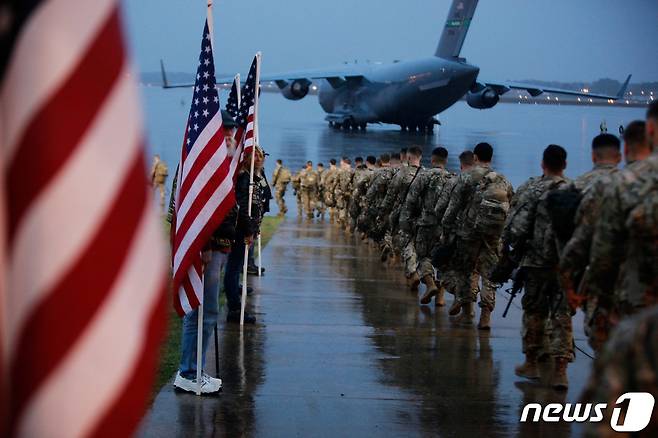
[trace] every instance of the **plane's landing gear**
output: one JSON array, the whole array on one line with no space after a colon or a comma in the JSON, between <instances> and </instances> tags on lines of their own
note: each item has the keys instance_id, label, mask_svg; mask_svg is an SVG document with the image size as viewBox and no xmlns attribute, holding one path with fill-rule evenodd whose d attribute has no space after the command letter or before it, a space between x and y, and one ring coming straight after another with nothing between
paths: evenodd
<instances>
[{"instance_id":1,"label":"plane's landing gear","mask_svg":"<svg viewBox=\"0 0 658 438\"><path fill-rule=\"evenodd\" d=\"M367 123L365 122L363 122L359 124L359 128L363 131L365 131L367 128Z\"/></svg>"}]
</instances>

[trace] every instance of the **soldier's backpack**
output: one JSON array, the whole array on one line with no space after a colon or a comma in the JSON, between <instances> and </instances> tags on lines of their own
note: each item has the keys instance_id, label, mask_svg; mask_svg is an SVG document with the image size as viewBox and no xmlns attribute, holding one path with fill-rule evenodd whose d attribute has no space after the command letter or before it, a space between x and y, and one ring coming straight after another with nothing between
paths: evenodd
<instances>
[{"instance_id":1,"label":"soldier's backpack","mask_svg":"<svg viewBox=\"0 0 658 438\"><path fill-rule=\"evenodd\" d=\"M510 207L510 202L508 190L509 185L504 176L494 171L488 171L477 184L469 208L467 218L468 222L472 224L473 230L477 236L497 238L501 236Z\"/></svg>"},{"instance_id":2,"label":"soldier's backpack","mask_svg":"<svg viewBox=\"0 0 658 438\"><path fill-rule=\"evenodd\" d=\"M553 230L559 241L565 244L569 241L575 230L575 220L577 211L584 194L571 183L568 188L560 189L560 188L551 190L547 195L546 200L546 205Z\"/></svg>"},{"instance_id":3,"label":"soldier's backpack","mask_svg":"<svg viewBox=\"0 0 658 438\"><path fill-rule=\"evenodd\" d=\"M626 228L629 232L628 249L639 262L638 270L639 280L646 285L652 286L654 303L644 303L648 305L655 303L658 286L658 168L654 168L652 174L642 182L638 193L640 202L631 210L626 219Z\"/></svg>"}]
</instances>

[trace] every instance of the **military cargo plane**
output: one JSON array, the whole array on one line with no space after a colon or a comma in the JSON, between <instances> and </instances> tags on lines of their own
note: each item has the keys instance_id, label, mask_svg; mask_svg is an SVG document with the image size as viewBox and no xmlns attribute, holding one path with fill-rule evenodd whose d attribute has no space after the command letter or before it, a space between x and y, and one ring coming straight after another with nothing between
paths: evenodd
<instances>
[{"instance_id":1,"label":"military cargo plane","mask_svg":"<svg viewBox=\"0 0 658 438\"><path fill-rule=\"evenodd\" d=\"M623 97L631 76L628 77L616 96L604 95L544 87L539 85L486 81L479 78L480 69L459 56L479 0L453 0L435 55L430 57L384 65L352 65L330 70L297 71L275 75L262 75L261 82L275 82L284 97L291 100L300 100L308 94L313 81L319 81L319 103L327 114L326 119L332 127L340 129L365 129L368 123L382 123L399 125L402 130L430 132L438 122L435 116L464 97L469 106L479 109L487 109L496 105L502 95L513 89L526 90L531 96L535 97L545 92L594 98L616 100ZM194 84L169 84L163 66L162 71L164 88L190 86ZM230 84L234 78L217 78L218 84Z\"/></svg>"}]
</instances>

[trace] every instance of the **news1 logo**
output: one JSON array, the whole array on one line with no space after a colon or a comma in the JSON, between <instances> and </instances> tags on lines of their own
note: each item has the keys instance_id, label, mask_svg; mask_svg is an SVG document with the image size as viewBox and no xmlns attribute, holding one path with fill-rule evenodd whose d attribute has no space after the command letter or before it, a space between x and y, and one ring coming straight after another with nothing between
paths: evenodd
<instances>
[{"instance_id":1,"label":"news1 logo","mask_svg":"<svg viewBox=\"0 0 658 438\"><path fill-rule=\"evenodd\" d=\"M604 411L609 408L606 403L593 404L589 403L579 403L571 404L551 403L544 406L537 403L531 403L524 406L519 422L537 422L541 420L545 422L601 422L604 418ZM645 392L630 392L624 394L617 399L611 415L610 427L617 432L637 432L643 430L650 422L655 402L653 395ZM623 408L619 405L628 402L624 417L622 416ZM622 417L624 422L619 424ZM528 418L532 412L532 418Z\"/></svg>"}]
</instances>

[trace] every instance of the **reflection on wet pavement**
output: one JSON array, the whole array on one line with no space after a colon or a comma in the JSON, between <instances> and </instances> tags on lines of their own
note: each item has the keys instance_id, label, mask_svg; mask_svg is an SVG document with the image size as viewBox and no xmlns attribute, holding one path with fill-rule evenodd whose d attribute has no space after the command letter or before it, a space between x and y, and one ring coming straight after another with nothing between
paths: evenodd
<instances>
[{"instance_id":1,"label":"reflection on wet pavement","mask_svg":"<svg viewBox=\"0 0 658 438\"><path fill-rule=\"evenodd\" d=\"M268 274L261 278L252 278L257 291L249 301L259 319L259 326L246 328L242 333L234 326L220 327L220 375L225 384L221 396L200 398L191 395L174 393L169 384L158 396L141 430L141 436L408 436L578 436L578 427L565 424L520 424L518 420L525 403L575 402L589 372L590 359L580 352L569 370L571 386L567 393L559 393L539 383L526 382L514 376L513 367L522 360L520 336L520 310L513 305L507 319L499 318L505 297L500 295L491 333L450 325L446 309L417 306L417 299L406 290L398 270L382 267L377 251L325 223L309 223L290 218L284 222L264 252L263 262ZM576 317L575 334L583 333ZM211 355L209 372L215 373Z\"/></svg>"}]
</instances>

